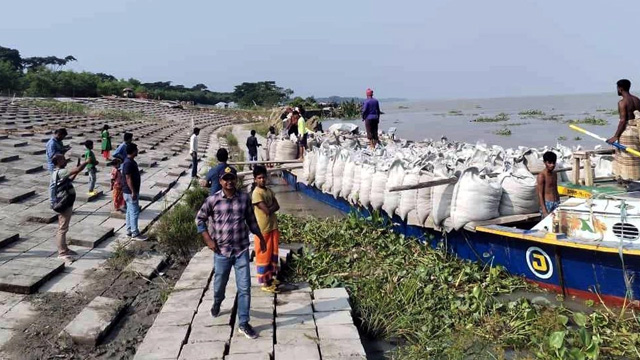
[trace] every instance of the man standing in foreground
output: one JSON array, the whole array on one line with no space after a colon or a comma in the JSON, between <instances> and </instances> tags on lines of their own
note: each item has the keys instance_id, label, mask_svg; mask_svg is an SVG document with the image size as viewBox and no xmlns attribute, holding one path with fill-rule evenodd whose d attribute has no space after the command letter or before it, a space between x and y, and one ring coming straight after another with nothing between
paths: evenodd
<instances>
[{"instance_id":1,"label":"man standing in foreground","mask_svg":"<svg viewBox=\"0 0 640 360\"><path fill-rule=\"evenodd\" d=\"M192 178L197 178L197 174L198 154L197 156L198 148L198 137L200 130L200 129L196 127L193 129L193 133L190 138L190 149L189 151L192 158L192 169L191 174Z\"/></svg>"},{"instance_id":2,"label":"man standing in foreground","mask_svg":"<svg viewBox=\"0 0 640 360\"><path fill-rule=\"evenodd\" d=\"M206 176L206 184L210 189L210 196L214 194L222 189L220 178L224 170L228 167L227 163L228 159L228 151L224 148L219 148L216 154L216 157L219 163L214 167L209 170Z\"/></svg>"},{"instance_id":3,"label":"man standing in foreground","mask_svg":"<svg viewBox=\"0 0 640 360\"><path fill-rule=\"evenodd\" d=\"M261 251L266 251L266 243L257 223L249 195L236 189L237 174L234 168L226 167L221 174L219 181L223 189L208 197L200 209L196 217L197 228L207 246L214 252L214 270L213 293L214 301L210 312L214 318L220 314L220 308L225 296L225 291L232 265L235 270L238 299L238 306L239 332L251 339L259 337L249 323L250 317L250 286L249 230L259 238Z\"/></svg>"},{"instance_id":4,"label":"man standing in foreground","mask_svg":"<svg viewBox=\"0 0 640 360\"><path fill-rule=\"evenodd\" d=\"M123 143L122 143L118 146L113 154L114 157L119 157L126 160L127 156L127 145L132 143L133 138L133 134L129 133L125 133L123 137Z\"/></svg>"},{"instance_id":5,"label":"man standing in foreground","mask_svg":"<svg viewBox=\"0 0 640 360\"><path fill-rule=\"evenodd\" d=\"M543 217L547 216L559 206L559 194L557 188L557 175L554 171L556 165L557 157L555 153L549 151L543 154L543 160L545 168L537 177L537 191Z\"/></svg>"},{"instance_id":6,"label":"man standing in foreground","mask_svg":"<svg viewBox=\"0 0 640 360\"><path fill-rule=\"evenodd\" d=\"M142 236L138 228L138 220L140 212L139 201L139 195L141 180L138 166L134 159L138 154L138 149L136 143L129 143L126 148L127 156L122 166L123 191L126 204L126 226L127 236L133 237L133 239L142 241L146 240L146 237Z\"/></svg>"},{"instance_id":7,"label":"man standing in foreground","mask_svg":"<svg viewBox=\"0 0 640 360\"><path fill-rule=\"evenodd\" d=\"M72 182L80 172L82 172L89 162L85 161L75 168L71 170L65 169L68 162L64 155L58 154L53 157L55 167L51 175L51 187L56 188L66 187L68 195L68 203L65 208L57 210L58 214L58 229L56 239L58 251L58 257L67 262L71 262L75 261L76 252L68 248L66 241L66 235L68 231L73 210L73 205L75 201L76 193L74 188ZM55 201L56 195L54 191L54 195L51 199L52 205Z\"/></svg>"},{"instance_id":8,"label":"man standing in foreground","mask_svg":"<svg viewBox=\"0 0 640 360\"><path fill-rule=\"evenodd\" d=\"M364 102L362 108L362 118L365 123L365 126L371 149L374 149L378 143L378 130L380 114L381 114L378 100L373 97L373 90L367 88L366 93L367 98Z\"/></svg>"}]
</instances>

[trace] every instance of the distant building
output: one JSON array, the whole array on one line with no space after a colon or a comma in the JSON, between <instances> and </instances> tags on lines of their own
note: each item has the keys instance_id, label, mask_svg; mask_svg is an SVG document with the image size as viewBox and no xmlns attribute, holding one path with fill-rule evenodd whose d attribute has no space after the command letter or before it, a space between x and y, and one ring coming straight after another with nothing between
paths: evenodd
<instances>
[{"instance_id":1,"label":"distant building","mask_svg":"<svg viewBox=\"0 0 640 360\"><path fill-rule=\"evenodd\" d=\"M224 109L228 107L228 104L224 102L219 102L219 103L214 104L215 108L221 109Z\"/></svg>"},{"instance_id":2,"label":"distant building","mask_svg":"<svg viewBox=\"0 0 640 360\"><path fill-rule=\"evenodd\" d=\"M234 102L229 102L227 105L228 108L234 109L238 107L238 105Z\"/></svg>"},{"instance_id":3,"label":"distant building","mask_svg":"<svg viewBox=\"0 0 640 360\"><path fill-rule=\"evenodd\" d=\"M133 89L129 88L125 88L124 90L123 88L123 97L128 98L132 98L134 97L134 93Z\"/></svg>"}]
</instances>

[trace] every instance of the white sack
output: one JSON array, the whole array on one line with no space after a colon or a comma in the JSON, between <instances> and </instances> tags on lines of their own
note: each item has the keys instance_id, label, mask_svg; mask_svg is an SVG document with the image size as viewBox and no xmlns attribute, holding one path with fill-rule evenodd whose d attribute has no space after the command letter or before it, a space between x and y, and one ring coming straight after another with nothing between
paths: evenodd
<instances>
[{"instance_id":1,"label":"white sack","mask_svg":"<svg viewBox=\"0 0 640 360\"><path fill-rule=\"evenodd\" d=\"M269 159L274 160L275 160L277 147L277 143L281 140L275 140L270 143L268 151L269 151Z\"/></svg>"},{"instance_id":2,"label":"white sack","mask_svg":"<svg viewBox=\"0 0 640 360\"><path fill-rule=\"evenodd\" d=\"M358 195L360 191L361 183L362 166L356 164L354 167L353 185L348 196L348 198L349 202L353 204L357 204L358 200ZM344 183L343 186L344 188Z\"/></svg>"},{"instance_id":3,"label":"white sack","mask_svg":"<svg viewBox=\"0 0 640 360\"><path fill-rule=\"evenodd\" d=\"M296 143L292 141L284 140L277 143L276 149L275 160L296 160L298 147Z\"/></svg>"},{"instance_id":4,"label":"white sack","mask_svg":"<svg viewBox=\"0 0 640 360\"><path fill-rule=\"evenodd\" d=\"M320 151L317 159L314 184L318 189L322 189L323 186L326 181L327 175L327 170L329 162L329 158L328 154L324 151Z\"/></svg>"},{"instance_id":5,"label":"white sack","mask_svg":"<svg viewBox=\"0 0 640 360\"><path fill-rule=\"evenodd\" d=\"M499 208L502 195L502 189L499 182L495 179L481 177L477 168L472 167L467 169L463 172L455 186L451 206L451 216L454 229L459 230L469 222L487 220L499 217Z\"/></svg>"},{"instance_id":6,"label":"white sack","mask_svg":"<svg viewBox=\"0 0 640 360\"><path fill-rule=\"evenodd\" d=\"M427 218L432 210L432 202L431 198L432 188L423 188L417 190L416 195L416 210L417 214L420 224L424 224ZM419 176L419 183L426 182L433 180L433 175L423 174Z\"/></svg>"},{"instance_id":7,"label":"white sack","mask_svg":"<svg viewBox=\"0 0 640 360\"><path fill-rule=\"evenodd\" d=\"M499 180L503 191L499 208L499 212L501 216L535 213L539 211L539 203L536 190L536 177L532 175L529 171L524 168L519 168L510 173L504 173L499 176Z\"/></svg>"},{"instance_id":8,"label":"white sack","mask_svg":"<svg viewBox=\"0 0 640 360\"><path fill-rule=\"evenodd\" d=\"M346 158L345 154L339 153L336 158L332 171L333 177L333 185L331 189L331 194L337 199L341 191L342 187L343 178L344 170L346 163Z\"/></svg>"},{"instance_id":9,"label":"white sack","mask_svg":"<svg viewBox=\"0 0 640 360\"><path fill-rule=\"evenodd\" d=\"M417 194L418 190L405 190L400 192L400 200L399 205L396 210L396 214L404 220L407 216L410 211L416 210L417 198ZM403 186L416 185L419 181L419 169L412 171L405 174L402 184ZM385 205L386 207L386 200Z\"/></svg>"},{"instance_id":10,"label":"white sack","mask_svg":"<svg viewBox=\"0 0 640 360\"><path fill-rule=\"evenodd\" d=\"M395 160L391 166L388 173L388 178L385 185L384 196L384 202L382 207L385 212L391 217L394 215L395 211L398 206L400 202L401 192L389 192L390 188L402 185L405 174L405 170L403 164L401 160Z\"/></svg>"},{"instance_id":11,"label":"white sack","mask_svg":"<svg viewBox=\"0 0 640 360\"><path fill-rule=\"evenodd\" d=\"M380 210L384 203L384 199L385 187L388 180L388 171L376 170L372 181L370 199L371 205L374 210Z\"/></svg>"},{"instance_id":12,"label":"white sack","mask_svg":"<svg viewBox=\"0 0 640 360\"><path fill-rule=\"evenodd\" d=\"M353 187L356 165L354 161L349 158L346 163L344 169L343 175L342 186L339 195L341 197L348 200L350 194Z\"/></svg>"},{"instance_id":13,"label":"white sack","mask_svg":"<svg viewBox=\"0 0 640 360\"><path fill-rule=\"evenodd\" d=\"M595 173L595 177L609 177L613 176L613 163L614 157L610 155L604 155L599 157L596 163Z\"/></svg>"},{"instance_id":14,"label":"white sack","mask_svg":"<svg viewBox=\"0 0 640 360\"><path fill-rule=\"evenodd\" d=\"M375 172L375 168L371 165L367 164L363 164L361 172L361 179L360 188L358 194L358 200L363 207L368 207L371 203L371 192L373 179Z\"/></svg>"},{"instance_id":15,"label":"white sack","mask_svg":"<svg viewBox=\"0 0 640 360\"><path fill-rule=\"evenodd\" d=\"M333 168L335 163L336 157L332 154L334 156L330 156L327 168L326 178L325 182L322 187L322 192L329 194L331 193L331 190L333 186Z\"/></svg>"}]
</instances>

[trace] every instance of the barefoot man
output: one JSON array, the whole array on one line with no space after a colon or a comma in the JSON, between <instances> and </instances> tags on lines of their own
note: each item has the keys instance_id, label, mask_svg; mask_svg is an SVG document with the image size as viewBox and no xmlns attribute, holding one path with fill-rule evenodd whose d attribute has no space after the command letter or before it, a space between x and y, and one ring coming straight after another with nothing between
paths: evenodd
<instances>
[{"instance_id":1,"label":"barefoot man","mask_svg":"<svg viewBox=\"0 0 640 360\"><path fill-rule=\"evenodd\" d=\"M618 95L622 97L618 104L618 110L620 119L615 135L607 140L608 143L620 142L621 144L626 146L635 145L627 142L633 136L632 129L635 124L634 118L634 111L640 110L640 99L629 92L632 83L626 79L622 79L617 82L617 87ZM634 156L622 152L618 150L615 154L614 161L614 175L618 176L627 180L638 180L638 176L640 170L632 170L640 166L640 159ZM619 142L622 136L623 141Z\"/></svg>"},{"instance_id":2,"label":"barefoot man","mask_svg":"<svg viewBox=\"0 0 640 360\"><path fill-rule=\"evenodd\" d=\"M554 171L556 165L557 157L555 153L547 151L543 156L543 161L546 168L537 176L537 191L543 217L547 216L559 206L559 196L557 188L557 175Z\"/></svg>"}]
</instances>

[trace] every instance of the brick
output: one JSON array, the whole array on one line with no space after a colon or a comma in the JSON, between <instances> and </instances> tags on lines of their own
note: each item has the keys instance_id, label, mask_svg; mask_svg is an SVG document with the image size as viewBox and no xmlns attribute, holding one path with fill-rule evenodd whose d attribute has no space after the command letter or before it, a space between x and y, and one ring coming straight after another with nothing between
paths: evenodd
<instances>
[{"instance_id":1,"label":"brick","mask_svg":"<svg viewBox=\"0 0 640 360\"><path fill-rule=\"evenodd\" d=\"M188 343L191 344L205 343L207 342L216 341L228 343L231 336L232 327L226 325L220 325L222 326L203 327L197 326L199 327L194 326L192 329L188 339Z\"/></svg>"},{"instance_id":2,"label":"brick","mask_svg":"<svg viewBox=\"0 0 640 360\"><path fill-rule=\"evenodd\" d=\"M133 360L149 360L176 359L179 355L188 333L189 326L152 326L147 333L143 342L138 348Z\"/></svg>"},{"instance_id":3,"label":"brick","mask_svg":"<svg viewBox=\"0 0 640 360\"><path fill-rule=\"evenodd\" d=\"M283 344L276 344L274 347L274 358L281 360L320 360L320 356L318 346L315 344L293 345Z\"/></svg>"},{"instance_id":4,"label":"brick","mask_svg":"<svg viewBox=\"0 0 640 360\"><path fill-rule=\"evenodd\" d=\"M317 300L317 299L313 301L313 307L315 312L325 312L342 311L342 310L346 311L350 311L351 309L348 298L332 298L328 299L323 299Z\"/></svg>"},{"instance_id":5,"label":"brick","mask_svg":"<svg viewBox=\"0 0 640 360\"><path fill-rule=\"evenodd\" d=\"M351 339L356 340L360 339L360 337L357 328L353 325L345 324L340 325L318 325L318 334L321 341L344 340Z\"/></svg>"},{"instance_id":6,"label":"brick","mask_svg":"<svg viewBox=\"0 0 640 360\"><path fill-rule=\"evenodd\" d=\"M166 261L166 257L162 255L146 255L144 256L136 257L126 268L125 270L139 274L146 278L151 278L160 268L164 263Z\"/></svg>"},{"instance_id":7,"label":"brick","mask_svg":"<svg viewBox=\"0 0 640 360\"><path fill-rule=\"evenodd\" d=\"M182 310L184 311L168 312L163 312L158 314L154 322L154 326L178 326L189 325L192 323L194 315L194 311L190 310Z\"/></svg>"},{"instance_id":8,"label":"brick","mask_svg":"<svg viewBox=\"0 0 640 360\"><path fill-rule=\"evenodd\" d=\"M313 291L313 296L315 300L323 299L342 298L350 298L345 288L328 288L326 289L317 289Z\"/></svg>"},{"instance_id":9,"label":"brick","mask_svg":"<svg viewBox=\"0 0 640 360\"><path fill-rule=\"evenodd\" d=\"M340 359L347 359L354 360L359 359L366 360L366 354L360 340L342 340L340 341L335 341L325 342L321 341L320 348L321 355L323 360Z\"/></svg>"},{"instance_id":10,"label":"brick","mask_svg":"<svg viewBox=\"0 0 640 360\"><path fill-rule=\"evenodd\" d=\"M279 344L299 345L310 344L314 345L318 343L319 339L314 326L313 328L299 329L295 329L291 328L287 329L278 329L276 332L276 342Z\"/></svg>"},{"instance_id":11,"label":"brick","mask_svg":"<svg viewBox=\"0 0 640 360\"><path fill-rule=\"evenodd\" d=\"M4 247L18 240L20 235L16 232L4 231L0 231L0 248Z\"/></svg>"},{"instance_id":12,"label":"brick","mask_svg":"<svg viewBox=\"0 0 640 360\"><path fill-rule=\"evenodd\" d=\"M124 302L114 299L98 296L91 301L63 330L63 335L68 335L75 343L95 346L101 338L116 321L124 307Z\"/></svg>"},{"instance_id":13,"label":"brick","mask_svg":"<svg viewBox=\"0 0 640 360\"><path fill-rule=\"evenodd\" d=\"M223 360L226 347L226 342L204 342L206 343L192 344L188 344L183 346L180 355L179 360Z\"/></svg>"},{"instance_id":14,"label":"brick","mask_svg":"<svg viewBox=\"0 0 640 360\"><path fill-rule=\"evenodd\" d=\"M78 224L71 226L67 236L67 240L68 244L92 248L96 247L101 242L114 235L114 229L100 226L87 226Z\"/></svg>"},{"instance_id":15,"label":"brick","mask_svg":"<svg viewBox=\"0 0 640 360\"><path fill-rule=\"evenodd\" d=\"M330 312L314 313L313 316L315 320L317 326L330 325L353 324L353 319L349 311L338 311L334 312Z\"/></svg>"},{"instance_id":16,"label":"brick","mask_svg":"<svg viewBox=\"0 0 640 360\"><path fill-rule=\"evenodd\" d=\"M0 188L0 203L5 203L9 204L18 202L31 196L35 195L35 190L16 188L15 186L10 188Z\"/></svg>"},{"instance_id":17,"label":"brick","mask_svg":"<svg viewBox=\"0 0 640 360\"><path fill-rule=\"evenodd\" d=\"M196 310L200 301L202 297L203 290L199 289L192 290L182 290L174 291L170 294L169 298L165 303L161 311L169 311L192 310Z\"/></svg>"},{"instance_id":18,"label":"brick","mask_svg":"<svg viewBox=\"0 0 640 360\"><path fill-rule=\"evenodd\" d=\"M312 307L310 303L305 303L292 302L285 304L276 306L276 312L278 316L302 315L306 315L314 313Z\"/></svg>"},{"instance_id":19,"label":"brick","mask_svg":"<svg viewBox=\"0 0 640 360\"><path fill-rule=\"evenodd\" d=\"M34 319L38 314L38 312L34 310L29 302L25 301L21 301L10 309L10 310L0 317L0 328L7 329L21 330L29 326Z\"/></svg>"}]
</instances>

